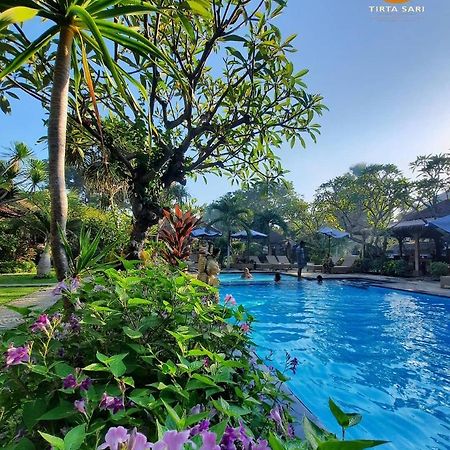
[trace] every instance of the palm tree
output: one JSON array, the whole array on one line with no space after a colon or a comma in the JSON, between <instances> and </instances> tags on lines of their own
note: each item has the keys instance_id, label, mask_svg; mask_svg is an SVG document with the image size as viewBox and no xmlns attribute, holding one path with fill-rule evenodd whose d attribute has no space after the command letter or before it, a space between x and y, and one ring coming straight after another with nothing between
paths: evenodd
<instances>
[{"instance_id":1,"label":"palm tree","mask_svg":"<svg viewBox=\"0 0 450 450\"><path fill-rule=\"evenodd\" d=\"M236 199L230 196L226 196L216 202L212 203L211 209L217 213L217 217L209 223L210 225L217 224L224 230L227 240L227 268L230 268L231 244L231 236L233 229L243 228L247 230L249 227L248 225L250 210L241 207Z\"/></svg>"},{"instance_id":2,"label":"palm tree","mask_svg":"<svg viewBox=\"0 0 450 450\"><path fill-rule=\"evenodd\" d=\"M274 211L268 210L263 210L255 213L252 224L253 227L267 235L268 254L271 255L271 247L270 234L274 226L278 226L280 228L285 232L289 229L285 221L279 214Z\"/></svg>"},{"instance_id":3,"label":"palm tree","mask_svg":"<svg viewBox=\"0 0 450 450\"><path fill-rule=\"evenodd\" d=\"M68 269L67 259L62 242L66 228L68 205L65 189L65 156L70 75L72 68L79 87L80 72L77 64L72 64L72 60L81 55L85 80L91 93L95 113L100 126L100 119L95 100L87 53L87 48L95 53L98 62L108 70L118 91L133 104L134 99L131 94L127 95L125 78L130 78L111 57L105 39L110 41L146 58L164 59L170 65L170 60L162 54L154 44L131 28L119 23L118 18L139 14L148 14L156 11L155 6L147 2L138 0L2 0L0 7L0 31L12 24L18 24L37 16L46 20L40 24L54 23L47 29L22 52L16 55L0 73L0 81L27 63L38 51L43 49L56 37L57 47L53 70L53 78L48 125L49 175L49 187L51 199L51 236L53 256L58 279L64 279Z\"/></svg>"},{"instance_id":4,"label":"palm tree","mask_svg":"<svg viewBox=\"0 0 450 450\"><path fill-rule=\"evenodd\" d=\"M32 150L25 144L17 141L9 150L5 156L6 160L0 160L0 205L5 204L11 204L16 202L22 198L24 193L35 192L47 179L47 173L46 164L42 161L34 158Z\"/></svg>"}]
</instances>

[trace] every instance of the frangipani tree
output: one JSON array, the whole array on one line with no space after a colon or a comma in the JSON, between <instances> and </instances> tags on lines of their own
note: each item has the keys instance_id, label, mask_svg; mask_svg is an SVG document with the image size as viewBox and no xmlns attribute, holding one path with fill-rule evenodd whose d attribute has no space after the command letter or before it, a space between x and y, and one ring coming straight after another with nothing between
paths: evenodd
<instances>
[{"instance_id":1,"label":"frangipani tree","mask_svg":"<svg viewBox=\"0 0 450 450\"><path fill-rule=\"evenodd\" d=\"M56 46L56 51L51 69L52 83L48 123L49 175L49 185L51 197L51 225L52 251L58 278L63 279L67 271L67 259L62 245L61 234L65 232L67 216L67 198L65 190L65 158L69 87L72 76L75 95L82 81L80 65L87 85L98 124L98 130L101 134L99 111L95 100L94 85L91 75L90 62L88 55L92 54L98 66L105 69L105 79L113 92L118 92L133 110L139 107L126 87L126 81L132 81L126 70L117 63L111 54L107 41L127 49L136 55L135 61L140 64L142 59L165 61L170 67L170 59L165 57L155 44L147 39L132 28L121 23L123 19L136 14L149 14L156 11L156 7L151 3L139 0L5 0L0 3L0 30L4 39L8 39L8 31L4 30L12 25L23 39L27 40L24 29L19 24L36 17L42 20L38 26L46 29L34 40L30 41L26 48L18 53L13 44L1 50L0 82L31 61L33 57L44 49L54 52L53 42ZM47 67L44 60L41 67ZM9 78L13 84L15 79Z\"/></svg>"}]
</instances>

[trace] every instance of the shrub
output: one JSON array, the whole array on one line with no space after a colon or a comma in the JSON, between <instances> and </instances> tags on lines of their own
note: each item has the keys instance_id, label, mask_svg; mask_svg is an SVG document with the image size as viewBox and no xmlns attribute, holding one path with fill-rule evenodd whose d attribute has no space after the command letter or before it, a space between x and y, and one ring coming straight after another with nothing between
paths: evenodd
<instances>
[{"instance_id":1,"label":"shrub","mask_svg":"<svg viewBox=\"0 0 450 450\"><path fill-rule=\"evenodd\" d=\"M23 260L24 261L0 261L0 273L15 273L34 272L36 268L35 264L31 261L27 261Z\"/></svg>"},{"instance_id":2,"label":"shrub","mask_svg":"<svg viewBox=\"0 0 450 450\"><path fill-rule=\"evenodd\" d=\"M371 260L367 258L362 258L364 259L357 259L353 264L351 270L355 273L366 273L370 272Z\"/></svg>"},{"instance_id":3,"label":"shrub","mask_svg":"<svg viewBox=\"0 0 450 450\"><path fill-rule=\"evenodd\" d=\"M411 269L407 261L403 260L393 260L387 262L383 265L383 269L382 273L389 276L406 277L411 274Z\"/></svg>"},{"instance_id":4,"label":"shrub","mask_svg":"<svg viewBox=\"0 0 450 450\"><path fill-rule=\"evenodd\" d=\"M93 450L105 441L129 443L128 449L132 449L131 440L161 442L156 448L181 449L188 438L204 449L231 448L237 443L239 447L257 450L288 448L313 448L293 437L290 409L290 398L281 388L290 371L295 372L299 361L287 354L284 370L267 369L253 352L249 335L254 318L230 296L226 296L224 305L216 303L216 291L188 275L164 266L135 270L129 262L123 261L127 269L122 272L109 268L79 286L77 278L61 283L58 287L77 308L76 313L64 318L58 305L50 314L41 314L30 326L29 322L3 334L0 346L6 357L6 368L0 377L0 434L4 447L11 450L48 448L48 442L57 450ZM322 440L336 440L335 436L306 421L309 439L313 445ZM341 421L346 414L335 408ZM177 447L170 444L174 440L181 442Z\"/></svg>"},{"instance_id":5,"label":"shrub","mask_svg":"<svg viewBox=\"0 0 450 450\"><path fill-rule=\"evenodd\" d=\"M448 264L443 262L432 262L430 268L430 272L432 276L434 279L438 279L442 276L446 276L450 273Z\"/></svg>"}]
</instances>

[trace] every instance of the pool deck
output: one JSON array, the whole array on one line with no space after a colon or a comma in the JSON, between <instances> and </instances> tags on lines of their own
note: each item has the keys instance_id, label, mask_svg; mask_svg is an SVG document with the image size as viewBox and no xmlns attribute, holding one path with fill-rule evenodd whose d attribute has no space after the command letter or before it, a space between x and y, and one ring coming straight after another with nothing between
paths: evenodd
<instances>
[{"instance_id":1,"label":"pool deck","mask_svg":"<svg viewBox=\"0 0 450 450\"><path fill-rule=\"evenodd\" d=\"M315 281L318 275L322 276L324 281L329 280L350 280L367 282L374 286L384 287L399 290L424 294L440 296L450 298L450 289L440 288L440 281L433 281L428 278L403 278L369 274L359 274L355 273L343 274L326 274L322 273L302 272L302 278L309 281ZM288 271L280 271L281 275L293 277L297 276L297 270L292 270ZM274 272L253 270L252 273L259 273L266 274ZM222 273L239 273L242 271L231 270L229 271L223 270Z\"/></svg>"}]
</instances>

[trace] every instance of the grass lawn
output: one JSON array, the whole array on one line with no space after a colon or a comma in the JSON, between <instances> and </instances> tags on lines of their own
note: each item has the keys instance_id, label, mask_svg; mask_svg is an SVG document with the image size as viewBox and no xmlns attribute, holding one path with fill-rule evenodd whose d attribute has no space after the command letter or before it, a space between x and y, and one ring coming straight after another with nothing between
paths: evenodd
<instances>
[{"instance_id":1,"label":"grass lawn","mask_svg":"<svg viewBox=\"0 0 450 450\"><path fill-rule=\"evenodd\" d=\"M14 287L12 288L0 287L0 305L22 297L30 294L40 289L36 287Z\"/></svg>"},{"instance_id":2,"label":"grass lawn","mask_svg":"<svg viewBox=\"0 0 450 450\"><path fill-rule=\"evenodd\" d=\"M20 273L18 274L0 274L0 286L7 284L21 284L25 285L44 284L52 284L57 282L56 278L53 276L50 278L40 279L36 279L34 273Z\"/></svg>"}]
</instances>

